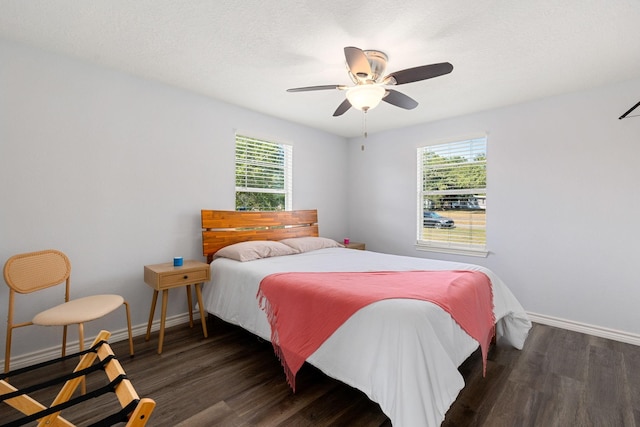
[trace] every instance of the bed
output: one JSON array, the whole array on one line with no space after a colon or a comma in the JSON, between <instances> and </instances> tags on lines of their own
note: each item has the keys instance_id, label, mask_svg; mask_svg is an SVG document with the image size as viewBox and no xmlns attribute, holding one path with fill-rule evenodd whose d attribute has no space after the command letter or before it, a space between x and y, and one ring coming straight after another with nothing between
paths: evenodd
<instances>
[{"instance_id":1,"label":"bed","mask_svg":"<svg viewBox=\"0 0 640 427\"><path fill-rule=\"evenodd\" d=\"M240 212L203 210L201 214L203 230L203 252L211 266L211 282L204 287L203 298L206 311L225 321L240 326L266 340L272 340L271 324L257 297L262 280L278 273L295 272L447 271L467 271L484 273L491 281L496 340L521 349L526 339L531 324L521 305L497 275L485 268L475 265L401 256L349 249L332 240L319 237L316 211L270 212ZM330 376L360 390L377 403L395 426L439 426L465 383L457 368L479 347L478 342L469 336L449 314L436 304L426 301L402 298L377 301L357 311L309 356L306 361ZM293 254L250 253L244 261L231 249L248 240L249 246L267 241L283 241L283 239L304 241L303 250Z\"/></svg>"}]
</instances>

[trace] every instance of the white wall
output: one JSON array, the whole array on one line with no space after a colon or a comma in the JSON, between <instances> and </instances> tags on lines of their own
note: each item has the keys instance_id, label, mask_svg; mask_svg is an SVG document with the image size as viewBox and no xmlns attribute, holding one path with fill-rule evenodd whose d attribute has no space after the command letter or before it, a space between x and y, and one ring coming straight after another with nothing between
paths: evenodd
<instances>
[{"instance_id":1,"label":"white wall","mask_svg":"<svg viewBox=\"0 0 640 427\"><path fill-rule=\"evenodd\" d=\"M346 139L238 108L161 84L0 40L0 240L0 263L13 254L55 247L68 254L73 264L72 287L74 296L110 292L123 295L131 304L134 325L146 325L152 292L143 282L143 265L170 261L176 255L201 260L200 209L234 209L234 133L236 129L294 145L294 209L318 208L322 236L340 238L346 234ZM33 327L14 332L13 357L59 344L59 332ZM87 325L87 338L102 328L116 331L125 328L123 311ZM185 292L170 292L169 317L186 312ZM0 342L4 343L8 288L0 285ZM30 304L23 321L52 302L45 299Z\"/></svg>"},{"instance_id":2,"label":"white wall","mask_svg":"<svg viewBox=\"0 0 640 427\"><path fill-rule=\"evenodd\" d=\"M640 118L617 119L639 100L640 80L433 123L351 140L349 144L349 190L350 238L365 242L368 249L405 255L467 261L487 266L500 275L528 311L632 334L640 334L637 307L640 297L640 283L637 272L640 232L638 186L640 182ZM416 173L416 147L479 132L488 132L488 211L487 237L490 254L487 259L422 252L415 249Z\"/></svg>"}]
</instances>

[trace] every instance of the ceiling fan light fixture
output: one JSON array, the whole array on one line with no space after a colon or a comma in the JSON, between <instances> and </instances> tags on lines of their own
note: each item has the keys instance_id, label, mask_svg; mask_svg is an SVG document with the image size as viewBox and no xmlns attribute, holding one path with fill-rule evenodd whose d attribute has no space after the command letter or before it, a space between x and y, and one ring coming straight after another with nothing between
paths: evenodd
<instances>
[{"instance_id":1,"label":"ceiling fan light fixture","mask_svg":"<svg viewBox=\"0 0 640 427\"><path fill-rule=\"evenodd\" d=\"M367 111L376 107L380 103L386 92L383 86L368 84L366 85L359 85L352 87L347 90L346 96L352 106L358 110Z\"/></svg>"}]
</instances>

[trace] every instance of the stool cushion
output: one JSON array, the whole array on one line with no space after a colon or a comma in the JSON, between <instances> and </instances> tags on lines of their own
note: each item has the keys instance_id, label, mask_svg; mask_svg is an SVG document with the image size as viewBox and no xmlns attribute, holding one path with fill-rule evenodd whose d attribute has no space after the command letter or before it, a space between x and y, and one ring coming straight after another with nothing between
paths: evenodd
<instances>
[{"instance_id":1,"label":"stool cushion","mask_svg":"<svg viewBox=\"0 0 640 427\"><path fill-rule=\"evenodd\" d=\"M37 325L50 326L56 326L83 323L99 318L115 310L124 303L124 297L117 295L95 295L76 299L49 309L38 314L33 318L32 322Z\"/></svg>"}]
</instances>

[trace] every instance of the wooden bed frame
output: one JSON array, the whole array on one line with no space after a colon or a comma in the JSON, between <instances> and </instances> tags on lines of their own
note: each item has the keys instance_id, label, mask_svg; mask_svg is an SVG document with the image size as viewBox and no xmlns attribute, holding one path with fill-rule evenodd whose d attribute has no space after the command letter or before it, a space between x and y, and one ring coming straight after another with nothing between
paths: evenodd
<instances>
[{"instance_id":1,"label":"wooden bed frame","mask_svg":"<svg viewBox=\"0 0 640 427\"><path fill-rule=\"evenodd\" d=\"M122 409L101 421L111 425L122 422L122 418L126 418L126 427L144 427L155 407L155 401L149 398L140 399L119 362L115 357L110 346L107 341L111 334L107 331L100 331L89 350L31 367L23 368L7 373L0 381L0 395L11 395L15 397L8 397L3 401L26 416L13 422L22 425L27 422L38 421L38 426L55 426L74 427L72 423L60 415L62 410L68 407L85 402L89 398L95 397L113 391L117 398ZM8 382L8 376L17 376L22 373L41 367L48 366L53 362L74 357L82 353L81 359L73 372L83 375L77 376L72 374L61 377L51 383L64 382L64 384L49 407L42 404L30 396L24 391L17 389ZM99 370L94 368L102 368L111 383L104 387L72 399L74 393L79 385L84 382L85 375L90 371ZM45 382L31 387L35 391L50 386L50 382ZM97 358L102 363L97 366L93 364Z\"/></svg>"},{"instance_id":2,"label":"wooden bed frame","mask_svg":"<svg viewBox=\"0 0 640 427\"><path fill-rule=\"evenodd\" d=\"M277 211L264 212L260 211L239 211L201 210L203 255L207 258L207 262L211 263L215 252L224 247L238 242L258 240L280 240L293 237L319 236L318 227L317 210Z\"/></svg>"}]
</instances>

